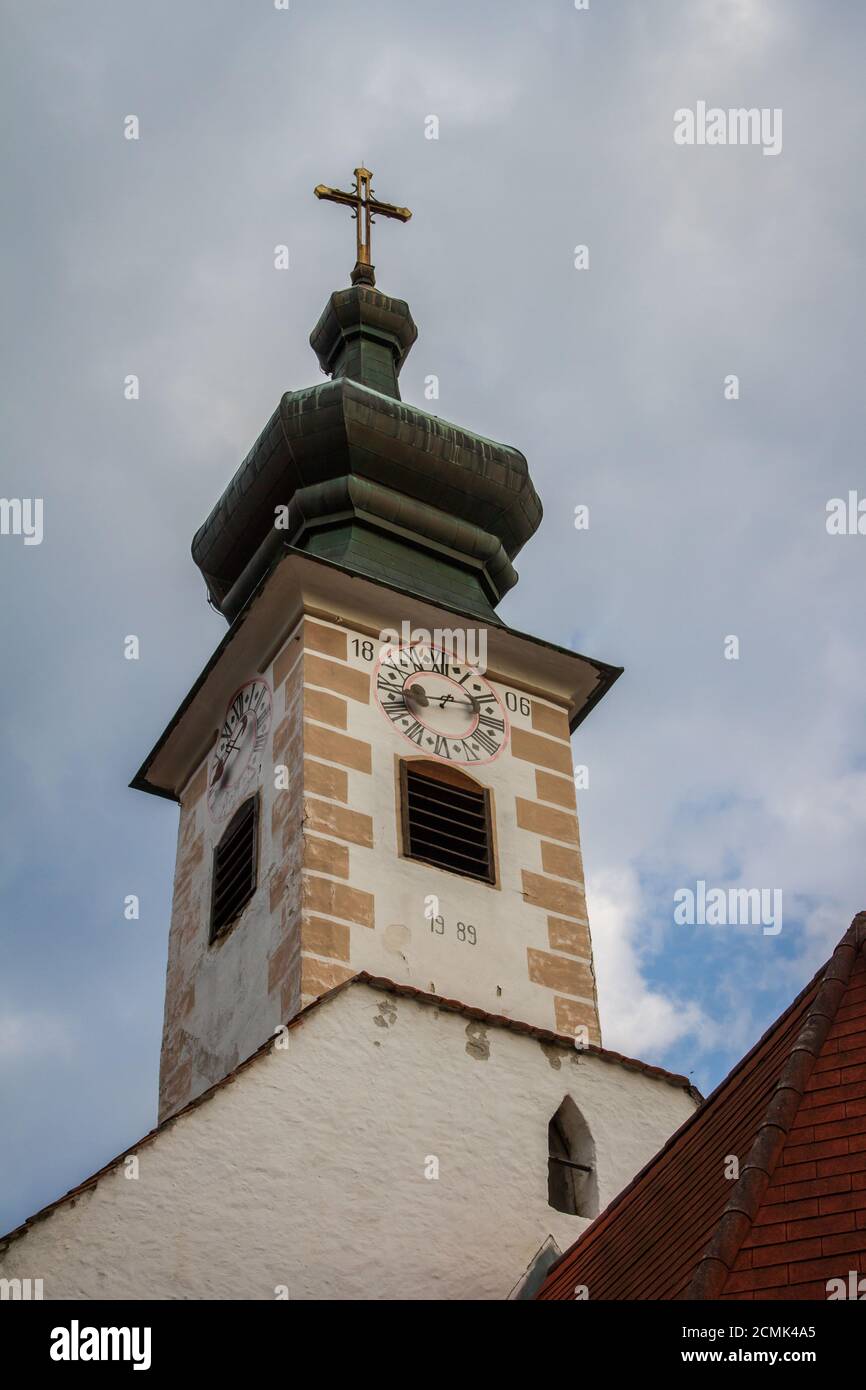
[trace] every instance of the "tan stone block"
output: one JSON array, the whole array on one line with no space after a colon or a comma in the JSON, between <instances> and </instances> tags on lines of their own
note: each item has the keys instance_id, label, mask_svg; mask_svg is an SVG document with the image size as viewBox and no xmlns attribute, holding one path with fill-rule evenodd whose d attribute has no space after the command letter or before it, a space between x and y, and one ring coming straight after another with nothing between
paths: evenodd
<instances>
[{"instance_id":1,"label":"tan stone block","mask_svg":"<svg viewBox=\"0 0 866 1390\"><path fill-rule=\"evenodd\" d=\"M347 644L348 638L346 631L327 627L306 618L304 625L303 638L305 648L310 649L328 656L335 657L345 661L348 656Z\"/></svg>"},{"instance_id":2,"label":"tan stone block","mask_svg":"<svg viewBox=\"0 0 866 1390\"><path fill-rule=\"evenodd\" d=\"M282 869L272 876L269 882L269 909L271 913L275 912L279 906L285 891L285 874Z\"/></svg>"},{"instance_id":3,"label":"tan stone block","mask_svg":"<svg viewBox=\"0 0 866 1390\"><path fill-rule=\"evenodd\" d=\"M181 798L181 805L185 810L193 808L206 791L207 787L208 764L206 759L185 790Z\"/></svg>"},{"instance_id":4,"label":"tan stone block","mask_svg":"<svg viewBox=\"0 0 866 1390\"><path fill-rule=\"evenodd\" d=\"M598 1046L602 1043L596 1008L589 1004L557 996L554 1000L556 1030L561 1034L574 1038L579 1027L587 1027L589 1042Z\"/></svg>"},{"instance_id":5,"label":"tan stone block","mask_svg":"<svg viewBox=\"0 0 866 1390\"><path fill-rule=\"evenodd\" d=\"M304 916L302 928L302 942L304 951L346 962L350 960L350 928L343 924L311 916Z\"/></svg>"},{"instance_id":6,"label":"tan stone block","mask_svg":"<svg viewBox=\"0 0 866 1390\"><path fill-rule=\"evenodd\" d=\"M548 934L549 944L552 949L588 959L591 959L591 942L589 928L584 924L548 916Z\"/></svg>"},{"instance_id":7,"label":"tan stone block","mask_svg":"<svg viewBox=\"0 0 866 1390\"><path fill-rule=\"evenodd\" d=\"M363 813L308 797L305 802L305 816L304 821L306 829L369 848L373 846L373 819Z\"/></svg>"},{"instance_id":8,"label":"tan stone block","mask_svg":"<svg viewBox=\"0 0 866 1390\"><path fill-rule=\"evenodd\" d=\"M300 968L296 975L284 981L280 990L280 1015L283 1020L288 1020L294 1017L301 1006L300 989Z\"/></svg>"},{"instance_id":9,"label":"tan stone block","mask_svg":"<svg viewBox=\"0 0 866 1390\"><path fill-rule=\"evenodd\" d=\"M310 873L304 873L303 898L305 906L309 911L341 918L369 928L374 927L374 898L372 894Z\"/></svg>"},{"instance_id":10,"label":"tan stone block","mask_svg":"<svg viewBox=\"0 0 866 1390\"><path fill-rule=\"evenodd\" d=\"M577 845L579 841L577 819L574 815L518 797L516 801L516 811L517 825L521 828L554 839Z\"/></svg>"},{"instance_id":11,"label":"tan stone block","mask_svg":"<svg viewBox=\"0 0 866 1390\"><path fill-rule=\"evenodd\" d=\"M300 722L291 714L287 714L275 728L273 736L273 754L275 762L289 763L291 752L299 750L300 732Z\"/></svg>"},{"instance_id":12,"label":"tan stone block","mask_svg":"<svg viewBox=\"0 0 866 1390\"><path fill-rule=\"evenodd\" d=\"M166 1072L161 1073L160 1084L159 1111L161 1117L182 1107L189 1098L192 1080L192 1060L179 1061L179 1062Z\"/></svg>"},{"instance_id":13,"label":"tan stone block","mask_svg":"<svg viewBox=\"0 0 866 1390\"><path fill-rule=\"evenodd\" d=\"M193 842L187 851L183 854L181 862L183 871L190 872L202 862L204 855L204 836L202 832Z\"/></svg>"},{"instance_id":14,"label":"tan stone block","mask_svg":"<svg viewBox=\"0 0 866 1390\"><path fill-rule=\"evenodd\" d=\"M347 845L337 843L333 840L323 839L305 833L303 847L303 866L308 869L341 878L349 878L349 850Z\"/></svg>"},{"instance_id":15,"label":"tan stone block","mask_svg":"<svg viewBox=\"0 0 866 1390\"><path fill-rule=\"evenodd\" d=\"M543 734L550 735L569 744L570 738L567 715L563 710L551 708L534 700L531 703L531 721L533 729Z\"/></svg>"},{"instance_id":16,"label":"tan stone block","mask_svg":"<svg viewBox=\"0 0 866 1390\"><path fill-rule=\"evenodd\" d=\"M586 910L584 894L576 885L540 875L524 869L522 873L523 891L524 900L531 905L540 907L554 913L569 916L586 917Z\"/></svg>"},{"instance_id":17,"label":"tan stone block","mask_svg":"<svg viewBox=\"0 0 866 1390\"><path fill-rule=\"evenodd\" d=\"M569 776L573 775L570 745L521 729L512 727L511 742L512 754L516 757Z\"/></svg>"},{"instance_id":18,"label":"tan stone block","mask_svg":"<svg viewBox=\"0 0 866 1390\"><path fill-rule=\"evenodd\" d=\"M306 721L304 727L304 753L368 774L372 771L371 745L365 742Z\"/></svg>"},{"instance_id":19,"label":"tan stone block","mask_svg":"<svg viewBox=\"0 0 866 1390\"><path fill-rule=\"evenodd\" d=\"M283 692L283 707L284 713L295 721L297 729L301 729L302 717L302 706L304 677L303 670L303 660L301 648L297 646L296 650L297 658L287 674L282 686Z\"/></svg>"},{"instance_id":20,"label":"tan stone block","mask_svg":"<svg viewBox=\"0 0 866 1390\"><path fill-rule=\"evenodd\" d=\"M539 801L547 801L574 810L576 809L576 796L573 778L566 779L537 768L535 775L536 779L536 794Z\"/></svg>"},{"instance_id":21,"label":"tan stone block","mask_svg":"<svg viewBox=\"0 0 866 1390\"><path fill-rule=\"evenodd\" d=\"M206 934L207 926L198 899L188 898L183 900L176 913L173 917L172 931L176 945L179 950L187 946L199 936ZM177 897L175 903L178 908Z\"/></svg>"},{"instance_id":22,"label":"tan stone block","mask_svg":"<svg viewBox=\"0 0 866 1390\"><path fill-rule=\"evenodd\" d=\"M303 765L305 791L343 802L348 801L348 776L346 772L338 768L328 766L305 757Z\"/></svg>"},{"instance_id":23,"label":"tan stone block","mask_svg":"<svg viewBox=\"0 0 866 1390\"><path fill-rule=\"evenodd\" d=\"M370 685L368 673L347 665L340 665L335 662L307 652L304 663L304 678L306 683L325 688L363 703L369 703Z\"/></svg>"},{"instance_id":24,"label":"tan stone block","mask_svg":"<svg viewBox=\"0 0 866 1390\"><path fill-rule=\"evenodd\" d=\"M270 955L268 961L268 992L270 993L279 988L291 977L292 971L296 970L300 952L299 934L296 925L285 932L279 944Z\"/></svg>"},{"instance_id":25,"label":"tan stone block","mask_svg":"<svg viewBox=\"0 0 866 1390\"><path fill-rule=\"evenodd\" d=\"M541 841L542 866L545 873L583 883L583 875L582 856L578 850L570 849L548 841Z\"/></svg>"},{"instance_id":26,"label":"tan stone block","mask_svg":"<svg viewBox=\"0 0 866 1390\"><path fill-rule=\"evenodd\" d=\"M178 854L181 859L188 852L192 845L197 831L199 814L195 803L188 806L182 806L180 816L180 832Z\"/></svg>"},{"instance_id":27,"label":"tan stone block","mask_svg":"<svg viewBox=\"0 0 866 1390\"><path fill-rule=\"evenodd\" d=\"M557 955L530 947L527 951L529 977L532 982L548 988L572 995L584 996L591 999L594 995L594 978L588 965L583 962Z\"/></svg>"},{"instance_id":28,"label":"tan stone block","mask_svg":"<svg viewBox=\"0 0 866 1390\"><path fill-rule=\"evenodd\" d=\"M359 973L350 967L331 962L322 961L312 956L303 956L302 961L301 984L301 994L316 997L321 995Z\"/></svg>"},{"instance_id":29,"label":"tan stone block","mask_svg":"<svg viewBox=\"0 0 866 1390\"><path fill-rule=\"evenodd\" d=\"M296 833L300 827L302 819L302 798L296 791L288 789L276 791L271 814L271 830L274 838L278 838L282 831L284 839Z\"/></svg>"},{"instance_id":30,"label":"tan stone block","mask_svg":"<svg viewBox=\"0 0 866 1390\"><path fill-rule=\"evenodd\" d=\"M300 633L296 632L288 641L278 655L273 664L273 683L275 691L279 688L301 656L302 650Z\"/></svg>"},{"instance_id":31,"label":"tan stone block","mask_svg":"<svg viewBox=\"0 0 866 1390\"><path fill-rule=\"evenodd\" d=\"M194 982L183 988L179 987L167 989L164 1025L167 1030L175 1030L191 1012L194 1005L195 995L195 986Z\"/></svg>"},{"instance_id":32,"label":"tan stone block","mask_svg":"<svg viewBox=\"0 0 866 1390\"><path fill-rule=\"evenodd\" d=\"M303 700L305 717L344 731L347 727L348 706L345 700L330 693L305 686Z\"/></svg>"},{"instance_id":33,"label":"tan stone block","mask_svg":"<svg viewBox=\"0 0 866 1390\"><path fill-rule=\"evenodd\" d=\"M192 879L204 859L204 836L201 832L187 849L180 852L174 883L174 894L176 900L182 897L190 888Z\"/></svg>"}]
</instances>

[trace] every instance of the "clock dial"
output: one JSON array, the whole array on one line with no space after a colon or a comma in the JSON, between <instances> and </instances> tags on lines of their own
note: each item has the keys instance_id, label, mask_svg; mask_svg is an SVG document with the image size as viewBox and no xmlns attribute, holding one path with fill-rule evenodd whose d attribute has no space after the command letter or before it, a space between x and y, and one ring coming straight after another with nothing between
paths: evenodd
<instances>
[{"instance_id":1,"label":"clock dial","mask_svg":"<svg viewBox=\"0 0 866 1390\"><path fill-rule=\"evenodd\" d=\"M228 702L223 725L209 762L207 800L211 816L218 821L225 820L257 785L261 770L263 751L271 723L272 709L271 692L266 682L258 678L243 685Z\"/></svg>"},{"instance_id":2,"label":"clock dial","mask_svg":"<svg viewBox=\"0 0 866 1390\"><path fill-rule=\"evenodd\" d=\"M439 760L460 763L487 763L497 758L506 744L509 731L506 713L489 683L474 669L453 661L447 653L425 644L414 644L408 647L386 648L375 671L376 697L381 709L397 730L420 751Z\"/></svg>"}]
</instances>

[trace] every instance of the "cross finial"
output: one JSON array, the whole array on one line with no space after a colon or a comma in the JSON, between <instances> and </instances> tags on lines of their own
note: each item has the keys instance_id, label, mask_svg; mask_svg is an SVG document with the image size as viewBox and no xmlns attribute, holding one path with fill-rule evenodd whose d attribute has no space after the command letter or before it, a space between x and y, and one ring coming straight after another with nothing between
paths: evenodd
<instances>
[{"instance_id":1,"label":"cross finial","mask_svg":"<svg viewBox=\"0 0 866 1390\"><path fill-rule=\"evenodd\" d=\"M374 197L372 185L372 172L364 167L359 167L355 169L355 180L353 192L346 192L320 184L314 188L315 197L349 206L356 221L357 245L356 263L351 275L352 284L363 283L375 287L374 268L371 257L371 228L374 213L406 222L413 216L409 209L382 202Z\"/></svg>"}]
</instances>

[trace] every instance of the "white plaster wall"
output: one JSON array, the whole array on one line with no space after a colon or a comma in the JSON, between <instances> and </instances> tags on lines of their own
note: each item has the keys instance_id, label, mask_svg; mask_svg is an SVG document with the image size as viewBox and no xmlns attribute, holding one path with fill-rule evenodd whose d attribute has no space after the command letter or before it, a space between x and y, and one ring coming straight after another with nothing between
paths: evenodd
<instances>
[{"instance_id":1,"label":"white plaster wall","mask_svg":"<svg viewBox=\"0 0 866 1390\"><path fill-rule=\"evenodd\" d=\"M235 924L212 945L209 941L213 854L229 820L213 821L203 796L195 809L196 833L203 836L204 853L192 876L192 894L198 905L198 930L187 946L182 978L176 989L195 983L194 1002L183 1026L194 1041L189 1050L193 1065L191 1096L199 1095L242 1061L285 1019L278 990L269 995L268 982L269 956L278 948L284 932L280 910L270 910L270 880L282 863L282 852L272 829L272 812L275 798L273 736L286 714L286 687L273 691L273 663L264 674L273 696L270 733L262 755L259 779L258 871L256 891ZM303 656L294 631L285 645L296 644L298 662ZM251 670L244 679L251 679L258 674ZM212 749L203 762L209 766Z\"/></svg>"},{"instance_id":2,"label":"white plaster wall","mask_svg":"<svg viewBox=\"0 0 866 1390\"><path fill-rule=\"evenodd\" d=\"M596 1141L601 1207L613 1197L694 1109L685 1090L597 1058L543 1045L531 1038L469 1022L463 1017L356 983L313 1011L289 1036L289 1046L261 1058L202 1105L180 1117L140 1150L138 1180L125 1178L123 1165L13 1241L0 1265L3 1278L43 1278L45 1298L272 1299L277 1286L286 1285L292 1299L504 1299L549 1233L565 1249L588 1223L550 1210L546 1201L547 1122L567 1091L582 1111ZM439 1158L439 1180L424 1179L426 1156Z\"/></svg>"}]
</instances>

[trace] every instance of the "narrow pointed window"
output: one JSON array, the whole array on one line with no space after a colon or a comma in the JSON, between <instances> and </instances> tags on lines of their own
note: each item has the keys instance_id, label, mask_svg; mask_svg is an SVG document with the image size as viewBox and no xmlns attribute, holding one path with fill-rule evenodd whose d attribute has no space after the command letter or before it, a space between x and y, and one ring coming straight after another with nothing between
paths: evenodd
<instances>
[{"instance_id":1,"label":"narrow pointed window","mask_svg":"<svg viewBox=\"0 0 866 1390\"><path fill-rule=\"evenodd\" d=\"M598 1213L597 1178L595 1163L595 1147L587 1124L571 1097L567 1095L548 1124L548 1204L556 1210L568 1214L594 1218Z\"/></svg>"}]
</instances>

